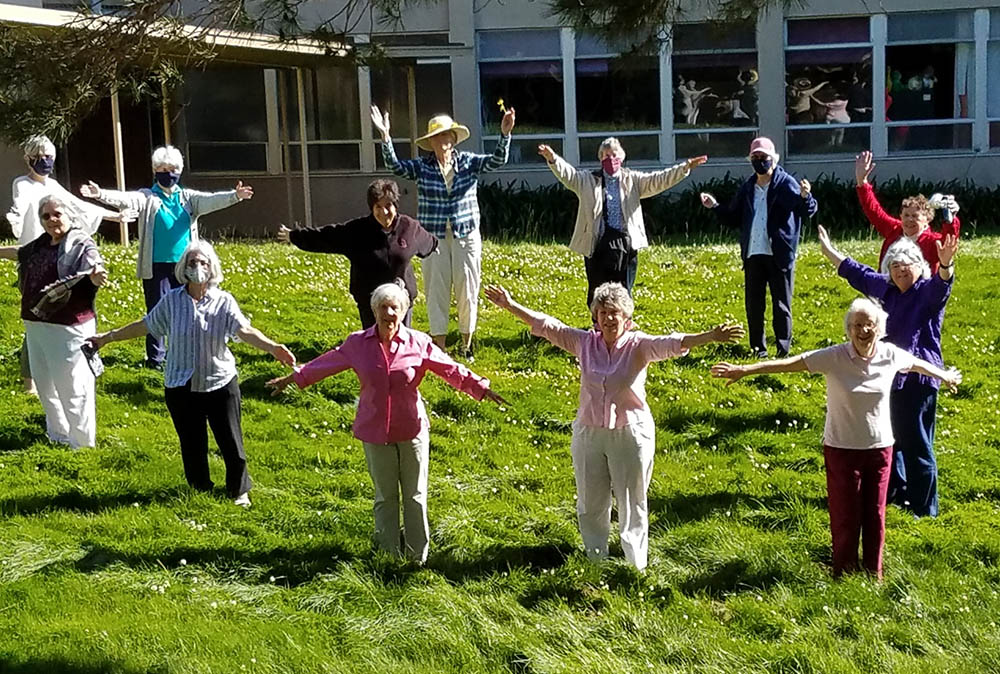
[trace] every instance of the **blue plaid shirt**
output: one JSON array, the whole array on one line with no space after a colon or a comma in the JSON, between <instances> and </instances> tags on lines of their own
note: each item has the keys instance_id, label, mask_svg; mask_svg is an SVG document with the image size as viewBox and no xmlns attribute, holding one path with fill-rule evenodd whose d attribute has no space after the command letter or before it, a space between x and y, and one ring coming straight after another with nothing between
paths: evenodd
<instances>
[{"instance_id":1,"label":"blue plaid shirt","mask_svg":"<svg viewBox=\"0 0 1000 674\"><path fill-rule=\"evenodd\" d=\"M502 134L493 155L477 154L466 152L453 152L454 173L451 190L448 189L435 156L403 160L397 158L391 141L383 142L382 153L386 167L394 174L417 182L418 192L418 220L425 229L439 239L444 239L450 222L455 237L463 238L479 227L479 208L477 198L478 175L482 172L497 170L507 162L511 136Z\"/></svg>"}]
</instances>

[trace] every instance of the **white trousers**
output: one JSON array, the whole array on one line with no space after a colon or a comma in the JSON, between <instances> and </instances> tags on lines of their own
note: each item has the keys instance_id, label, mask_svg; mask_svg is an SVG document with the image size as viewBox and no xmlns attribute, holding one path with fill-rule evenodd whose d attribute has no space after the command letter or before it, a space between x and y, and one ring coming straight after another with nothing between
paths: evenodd
<instances>
[{"instance_id":1,"label":"white trousers","mask_svg":"<svg viewBox=\"0 0 1000 674\"><path fill-rule=\"evenodd\" d=\"M571 449L577 489L577 510L580 530L587 556L592 559L603 559L607 557L611 519L612 493L617 501L621 545L626 559L638 569L643 571L648 561L648 518L647 491L651 480L655 450L655 428L650 418L616 429L582 426L574 422Z\"/></svg>"},{"instance_id":2,"label":"white trousers","mask_svg":"<svg viewBox=\"0 0 1000 674\"><path fill-rule=\"evenodd\" d=\"M399 527L400 491L402 495L404 533L407 557L422 562L427 560L429 537L429 525L427 515L427 497L429 436L426 427L416 437L409 441L386 444L363 443L369 471L375 488L374 513L376 542L382 549L399 555Z\"/></svg>"},{"instance_id":3,"label":"white trousers","mask_svg":"<svg viewBox=\"0 0 1000 674\"><path fill-rule=\"evenodd\" d=\"M435 336L447 334L453 285L457 305L459 329L462 334L473 334L477 321L478 299L481 283L482 240L478 228L465 237L455 238L449 226L445 238L439 241L438 251L422 261L430 334Z\"/></svg>"},{"instance_id":4,"label":"white trousers","mask_svg":"<svg viewBox=\"0 0 1000 674\"><path fill-rule=\"evenodd\" d=\"M67 444L74 448L95 446L96 436L95 380L81 349L86 338L95 334L96 321L92 319L81 324L72 326L59 325L36 321L24 321L31 372L46 416L47 434L53 442Z\"/></svg>"}]
</instances>

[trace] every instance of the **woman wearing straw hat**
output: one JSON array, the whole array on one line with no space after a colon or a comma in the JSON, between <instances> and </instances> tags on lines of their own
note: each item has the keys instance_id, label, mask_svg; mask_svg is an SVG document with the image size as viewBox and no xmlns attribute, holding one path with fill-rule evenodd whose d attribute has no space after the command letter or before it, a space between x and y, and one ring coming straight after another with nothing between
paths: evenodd
<instances>
[{"instance_id":1,"label":"woman wearing straw hat","mask_svg":"<svg viewBox=\"0 0 1000 674\"><path fill-rule=\"evenodd\" d=\"M515 109L507 109L501 123L501 136L493 155L456 152L454 146L470 137L469 129L443 113L429 119L427 133L416 140L417 147L435 153L430 157L402 160L396 157L390 134L389 114L372 105L372 120L383 139L382 154L386 167L396 175L416 181L418 186L418 219L426 230L439 239L438 255L431 255L424 260L423 267L430 333L437 347L445 348L452 288L456 297L462 356L471 360L471 341L476 324L481 274L481 244L477 195L478 177L481 172L497 170L507 162L511 134L515 121Z\"/></svg>"}]
</instances>

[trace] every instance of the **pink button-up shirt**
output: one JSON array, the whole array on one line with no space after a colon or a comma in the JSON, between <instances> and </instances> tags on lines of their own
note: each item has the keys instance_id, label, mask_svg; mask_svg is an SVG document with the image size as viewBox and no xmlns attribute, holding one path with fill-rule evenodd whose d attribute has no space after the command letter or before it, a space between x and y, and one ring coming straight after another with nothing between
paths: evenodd
<instances>
[{"instance_id":1,"label":"pink button-up shirt","mask_svg":"<svg viewBox=\"0 0 1000 674\"><path fill-rule=\"evenodd\" d=\"M651 419L651 413L646 401L644 387L647 367L650 362L686 355L689 351L681 346L684 335L678 333L662 336L656 336L633 330L627 331L621 336L612 349L608 349L601 334L596 331L571 328L553 318L545 316L531 320L531 334L543 337L555 345L575 355L580 362L581 378L577 424L610 429L623 427L639 420Z\"/></svg>"},{"instance_id":2,"label":"pink button-up shirt","mask_svg":"<svg viewBox=\"0 0 1000 674\"><path fill-rule=\"evenodd\" d=\"M428 369L453 387L480 401L489 387L489 380L480 377L454 361L434 344L430 336L401 325L386 354L377 335L377 327L373 327L353 333L338 347L316 358L295 371L294 379L301 389L329 376L351 368L356 372L361 384L358 408L353 427L354 435L364 442L384 444L414 439L429 422L418 388Z\"/></svg>"}]
</instances>

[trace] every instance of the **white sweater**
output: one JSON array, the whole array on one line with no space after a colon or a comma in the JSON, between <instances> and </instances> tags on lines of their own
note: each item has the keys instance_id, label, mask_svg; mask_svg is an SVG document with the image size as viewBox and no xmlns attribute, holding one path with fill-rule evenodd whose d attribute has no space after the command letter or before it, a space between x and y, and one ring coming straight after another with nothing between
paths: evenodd
<instances>
[{"instance_id":1,"label":"white sweater","mask_svg":"<svg viewBox=\"0 0 1000 674\"><path fill-rule=\"evenodd\" d=\"M72 212L71 214L83 231L92 236L97 230L103 219L117 219L117 213L85 201L73 195L60 185L55 179L47 176L42 183L26 175L15 179L12 184L13 203L7 215L7 219L20 247L38 238L45 231L38 216L39 204L44 196L54 195L61 199Z\"/></svg>"}]
</instances>

